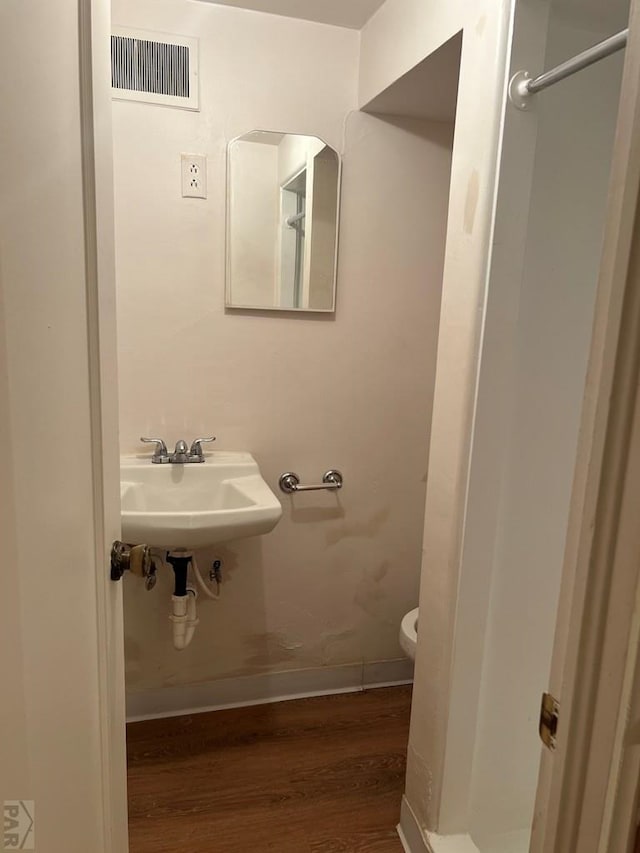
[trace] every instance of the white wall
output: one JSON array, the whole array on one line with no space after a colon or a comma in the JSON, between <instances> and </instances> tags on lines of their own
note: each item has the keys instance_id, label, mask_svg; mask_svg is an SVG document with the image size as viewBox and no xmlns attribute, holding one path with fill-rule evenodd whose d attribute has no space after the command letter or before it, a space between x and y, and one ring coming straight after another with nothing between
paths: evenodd
<instances>
[{"instance_id":1,"label":"white wall","mask_svg":"<svg viewBox=\"0 0 640 853\"><path fill-rule=\"evenodd\" d=\"M482 683L470 806L470 830L481 849L493 850L494 835L531 825L540 751L537 723L540 695L547 689L570 498L600 256L610 166L623 59L618 56L594 66L537 97L537 139L519 312L513 340L502 335L503 346L511 346L512 374L507 423L484 424L484 428L498 430L504 443L503 471L491 579L491 596L482 675ZM550 19L544 67L551 67L626 25L611 14L602 29L585 29L589 21L577 14L572 19L555 6ZM480 396L493 393L495 378L481 373ZM478 434L473 453L483 454L483 434ZM471 503L468 509L470 517L477 510ZM505 147L515 141L507 134Z\"/></svg>"},{"instance_id":2,"label":"white wall","mask_svg":"<svg viewBox=\"0 0 640 853\"><path fill-rule=\"evenodd\" d=\"M456 149L454 145L452 188L425 528L425 541L420 606L430 617L419 641L406 794L420 825L444 834L473 834L487 850L518 849L514 844L526 843L526 825L533 801L539 747L536 732L540 693L544 687L557 582L562 549L562 501L567 499L580 397L590 319L608 153L617 93L604 85L594 95L600 111L579 101L561 122L553 113L507 109L486 303L477 315L482 331L482 356L479 377L461 370L475 362L442 358L475 328L460 321L476 305L472 291L455 290L460 279L449 279L449 252L459 240L455 213ZM577 41L554 41L546 58L549 4L523 1L518 5L510 69L542 69ZM456 141L462 148L461 125L465 93L477 96L477 89L461 75ZM546 173L540 164L554 147L571 162ZM590 43L624 25L609 15L602 30L577 35ZM577 259L563 253L566 240L580 245ZM490 836L518 827L525 831L500 841ZM466 425L455 402L469 406L473 417ZM579 190L581 219L568 216ZM561 234L561 245L542 245L543 237ZM470 260L458 250L452 260L452 269ZM536 141L540 116L542 152L536 159ZM527 243L531 212L536 243ZM544 492L544 506L534 515L531 508ZM550 431L558 442L547 455ZM523 275L532 256L540 264ZM447 418L458 426L446 436ZM556 405L560 414L560 426L551 410ZM540 657L531 649L534 642L542 648ZM532 186L537 189L530 211Z\"/></svg>"},{"instance_id":3,"label":"white wall","mask_svg":"<svg viewBox=\"0 0 640 853\"><path fill-rule=\"evenodd\" d=\"M387 0L362 31L359 99L364 105L462 30L463 38L457 107L438 354L425 515L420 601L422 619L417 653L406 793L421 829L439 826L454 659L456 613L476 384L492 232L496 173L511 3L422 0Z\"/></svg>"},{"instance_id":4,"label":"white wall","mask_svg":"<svg viewBox=\"0 0 640 853\"><path fill-rule=\"evenodd\" d=\"M406 794L417 830L466 835L471 830L485 844L493 833L525 825L535 780L536 731L542 664L529 649L537 630L549 631L553 621L553 581L547 603L534 583L540 550L526 549L521 520L533 495L526 491L532 477L548 477L539 452L553 422L542 405L539 356L560 360L561 332L569 326L575 350L552 370L559 386L544 392L549 406L561 395L562 433L551 464L556 501L549 500L540 523L551 580L558 576L562 518L557 505L567 498L571 475L571 455L588 335L606 163L616 93L607 93L606 120L596 128L590 154L600 146L604 161L596 165L597 179L575 176L586 159L569 153L573 166L546 179L546 193L562 188L564 205L572 202L577 182L581 191L580 207L591 211L571 237L584 242L568 295L552 288L529 289L523 330L518 326L520 289L513 285L522 278L537 130L537 112L507 114L499 204L494 216L496 169L507 75L508 27L512 4L468 4L388 0L363 30L360 99L364 105L461 29L463 35L436 380L427 488L420 601L421 615L409 749ZM545 67L548 3L518 2L513 69ZM603 35L620 28L609 5L592 3ZM570 137L598 121L598 112L582 116L583 104L577 104ZM557 216L538 198L539 224L558 227ZM492 586L495 542L499 532L503 561ZM503 700L515 723L504 743L497 733L505 727ZM532 437L525 428L541 423L548 432ZM564 7L562 18L575 25L571 7ZM503 492L502 471L507 470L511 491ZM548 343L539 337L545 329L558 337ZM556 267L544 271L548 279L560 274ZM512 425L519 438L512 442L507 425ZM588 270L589 283L575 281ZM558 252L542 259L558 263ZM556 203L556 213L566 213L566 206ZM519 526L507 515L519 512ZM520 644L509 633L520 629Z\"/></svg>"},{"instance_id":5,"label":"white wall","mask_svg":"<svg viewBox=\"0 0 640 853\"><path fill-rule=\"evenodd\" d=\"M281 472L293 469L309 482L334 465L344 472L345 486L338 498L320 493L283 499L284 517L272 535L208 551L201 560L219 554L225 561L226 580L221 604L202 603L196 640L184 653L173 652L167 615L171 580L163 577L151 594L131 578L126 583L126 636L129 685L139 689L240 675L400 658L397 626L417 600L429 428L433 389L451 149L451 125L383 120L355 113L359 38L355 32L204 4L143 0L116 4L116 23L200 36L202 112L195 114L124 102L114 102L114 118L122 451L137 451L140 434L162 433L168 441L214 431L221 448L251 450L274 490ZM345 155L337 314L333 318L224 313L224 266L225 148L228 140L254 128L317 134ZM180 199L179 156L181 150L208 154L209 198L205 203Z\"/></svg>"}]
</instances>

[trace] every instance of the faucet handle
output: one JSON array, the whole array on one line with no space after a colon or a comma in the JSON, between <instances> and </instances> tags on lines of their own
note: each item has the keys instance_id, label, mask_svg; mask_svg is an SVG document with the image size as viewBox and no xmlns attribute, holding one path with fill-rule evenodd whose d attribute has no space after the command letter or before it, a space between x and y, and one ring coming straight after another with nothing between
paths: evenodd
<instances>
[{"instance_id":1,"label":"faucet handle","mask_svg":"<svg viewBox=\"0 0 640 853\"><path fill-rule=\"evenodd\" d=\"M215 436L210 437L198 438L192 442L189 455L191 461L204 462L204 457L202 444L212 442L216 440Z\"/></svg>"},{"instance_id":2,"label":"faucet handle","mask_svg":"<svg viewBox=\"0 0 640 853\"><path fill-rule=\"evenodd\" d=\"M156 438L149 438L141 437L139 441L146 443L157 444L151 461L156 464L164 464L169 462L170 458L164 440Z\"/></svg>"}]
</instances>

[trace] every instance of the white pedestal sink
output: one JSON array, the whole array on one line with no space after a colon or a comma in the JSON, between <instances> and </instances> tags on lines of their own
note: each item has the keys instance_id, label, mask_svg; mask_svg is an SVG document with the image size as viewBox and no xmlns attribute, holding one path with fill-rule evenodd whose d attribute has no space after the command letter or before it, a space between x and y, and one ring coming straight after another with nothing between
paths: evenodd
<instances>
[{"instance_id":1,"label":"white pedestal sink","mask_svg":"<svg viewBox=\"0 0 640 853\"><path fill-rule=\"evenodd\" d=\"M130 544L146 544L153 547L195 549L226 541L269 533L282 516L282 508L278 500L261 476L257 463L248 452L215 452L205 455L205 463L173 464L152 464L150 456L121 456L121 500L122 540Z\"/></svg>"}]
</instances>

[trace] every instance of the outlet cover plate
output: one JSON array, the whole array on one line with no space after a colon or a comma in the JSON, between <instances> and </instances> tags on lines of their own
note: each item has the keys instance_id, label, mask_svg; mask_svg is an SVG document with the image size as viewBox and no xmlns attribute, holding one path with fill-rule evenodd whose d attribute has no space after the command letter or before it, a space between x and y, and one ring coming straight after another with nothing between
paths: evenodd
<instances>
[{"instance_id":1,"label":"outlet cover plate","mask_svg":"<svg viewBox=\"0 0 640 853\"><path fill-rule=\"evenodd\" d=\"M207 198L206 155L187 154L183 153L181 157L182 191L182 197L201 198Z\"/></svg>"}]
</instances>

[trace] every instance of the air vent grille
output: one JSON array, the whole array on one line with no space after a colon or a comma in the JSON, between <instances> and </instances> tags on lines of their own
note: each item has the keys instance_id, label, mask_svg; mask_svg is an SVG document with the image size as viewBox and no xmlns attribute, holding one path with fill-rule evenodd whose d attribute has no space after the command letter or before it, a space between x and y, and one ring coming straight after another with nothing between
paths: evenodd
<instances>
[{"instance_id":1,"label":"air vent grille","mask_svg":"<svg viewBox=\"0 0 640 853\"><path fill-rule=\"evenodd\" d=\"M189 98L189 49L184 46L117 36L111 36L112 87Z\"/></svg>"},{"instance_id":2,"label":"air vent grille","mask_svg":"<svg viewBox=\"0 0 640 853\"><path fill-rule=\"evenodd\" d=\"M196 74L197 52L195 40L182 37L159 38L160 34L130 32L112 34L111 39L111 67L113 96L122 99L143 101L197 109L197 81Z\"/></svg>"}]
</instances>

